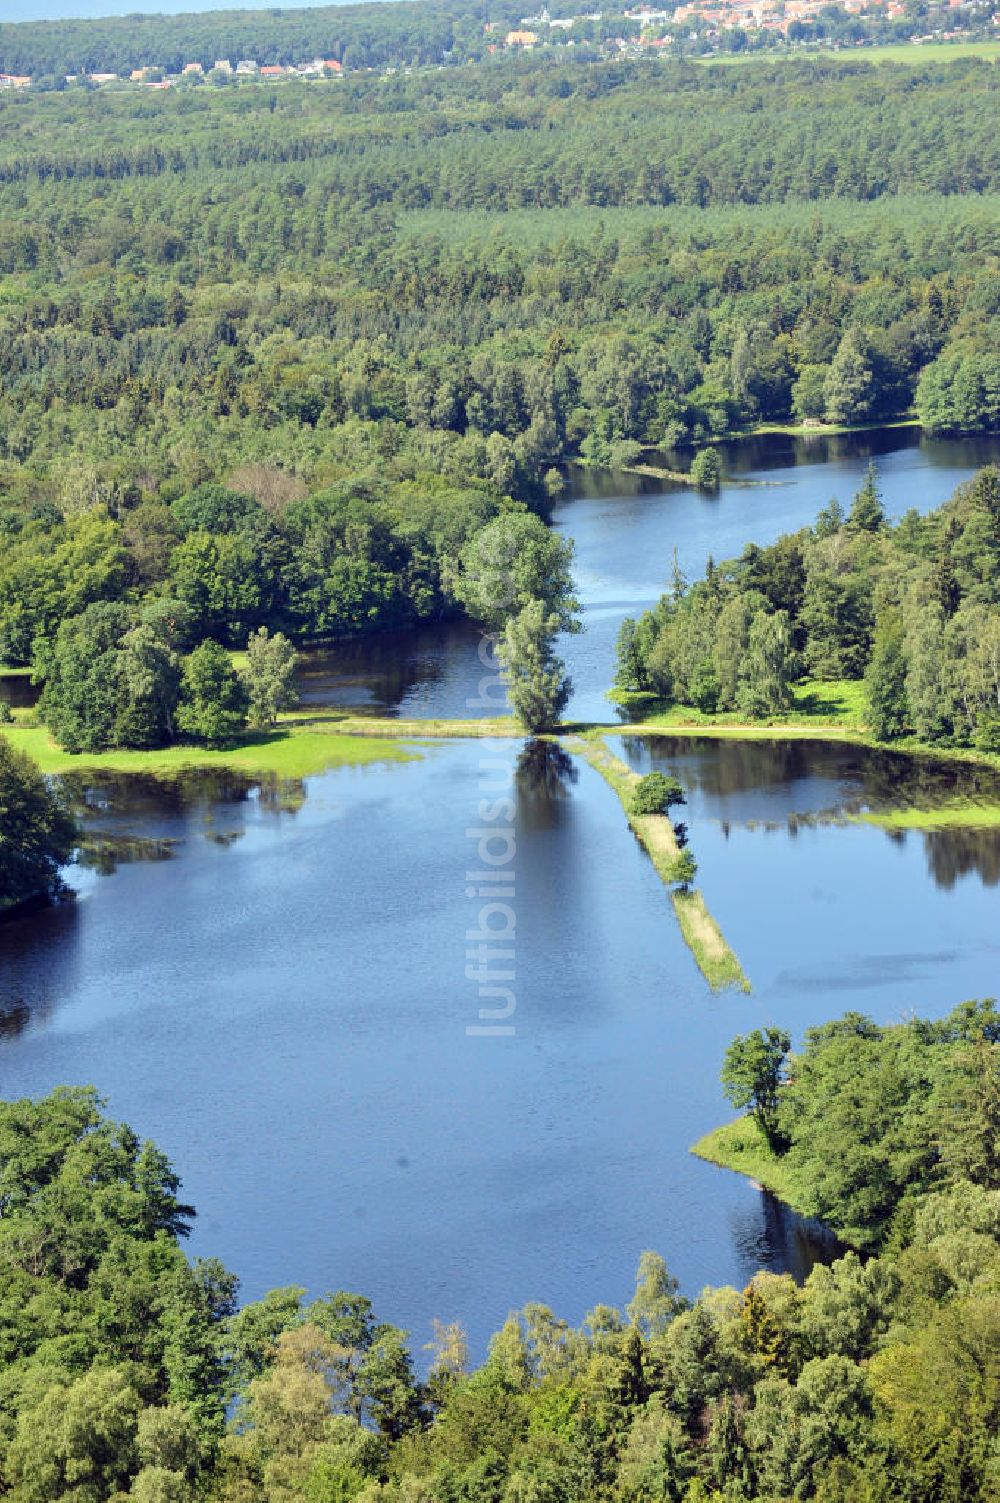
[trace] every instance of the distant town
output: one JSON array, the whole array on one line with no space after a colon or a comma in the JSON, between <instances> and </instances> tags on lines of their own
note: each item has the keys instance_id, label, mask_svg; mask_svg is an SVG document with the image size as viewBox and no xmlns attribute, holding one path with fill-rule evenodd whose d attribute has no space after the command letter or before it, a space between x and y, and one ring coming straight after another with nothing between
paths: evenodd
<instances>
[{"instance_id":1,"label":"distant town","mask_svg":"<svg viewBox=\"0 0 1000 1503\"><path fill-rule=\"evenodd\" d=\"M294 78L311 79L326 79L339 77L343 71L343 64L337 59L317 59L296 65L262 64L252 59L241 59L234 64L230 59L219 59L208 69L199 61L187 62L178 74L170 74L153 64L133 69L125 76L115 72L93 72L81 75L65 74L65 83L85 82L95 86L129 83L152 89L167 89L180 82L229 79L252 80L274 83ZM0 89L27 89L32 83L32 76L0 73Z\"/></svg>"},{"instance_id":2,"label":"distant town","mask_svg":"<svg viewBox=\"0 0 1000 1503\"><path fill-rule=\"evenodd\" d=\"M939 0L933 15L920 0L737 0L684 0L672 7L643 4L631 8L552 16L546 7L512 25L507 21L476 23L477 41L462 55L445 50L435 60L442 66L503 53L580 47L599 50L603 56L698 55L747 51L764 52L785 46L856 47L888 41L939 42L999 35L1000 11L993 13L994 0ZM0 71L0 90L24 90L36 86L47 88L129 86L159 91L198 84L277 84L294 80L331 81L350 71L372 71L373 63L347 57L347 50L332 38L328 44L335 55L294 62L252 58L192 59L181 64L176 54L170 67L151 62L114 71L84 71L34 77L26 73ZM386 74L411 71L408 61L382 61L373 65Z\"/></svg>"}]
</instances>

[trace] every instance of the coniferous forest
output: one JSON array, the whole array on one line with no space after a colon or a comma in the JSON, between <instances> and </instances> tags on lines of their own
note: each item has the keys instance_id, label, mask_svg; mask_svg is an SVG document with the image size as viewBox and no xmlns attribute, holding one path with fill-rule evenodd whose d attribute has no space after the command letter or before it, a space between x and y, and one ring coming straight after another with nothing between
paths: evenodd
<instances>
[{"instance_id":1,"label":"coniferous forest","mask_svg":"<svg viewBox=\"0 0 1000 1503\"><path fill-rule=\"evenodd\" d=\"M116 606L80 628L115 647L139 626L149 650L187 651L206 639L239 649L261 627L300 641L411 624L471 609L460 588L462 550L511 505L543 517L568 460L628 467L650 446L670 451L767 424L868 424L916 413L930 433L992 432L1000 421L996 348L997 173L993 66L975 61L920 70L832 62L740 71L638 63L553 65L526 58L463 71L347 78L334 90L200 87L168 96L78 92L3 98L0 155L0 467L0 657L45 675L56 633L96 606ZM163 737L155 715L131 744ZM97 739L130 742L126 725Z\"/></svg>"}]
</instances>

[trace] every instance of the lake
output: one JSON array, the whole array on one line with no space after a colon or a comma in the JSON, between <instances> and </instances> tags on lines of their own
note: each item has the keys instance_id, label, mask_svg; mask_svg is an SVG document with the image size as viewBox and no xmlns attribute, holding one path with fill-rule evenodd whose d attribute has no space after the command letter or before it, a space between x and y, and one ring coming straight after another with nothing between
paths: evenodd
<instances>
[{"instance_id":1,"label":"lake","mask_svg":"<svg viewBox=\"0 0 1000 1503\"><path fill-rule=\"evenodd\" d=\"M689 1144L730 1113L716 1084L721 1055L733 1033L773 1021L795 1032L853 1006L889 1021L912 1009L934 1013L996 987L998 833L981 836L983 859L943 858L922 835L895 836L835 819L878 793L880 773L856 749L809 744L746 747L622 736L619 749L640 768L671 767L690 789L686 815L706 897L754 983L754 995L708 993L681 940L662 886L625 824L615 795L586 764L516 742L445 742L424 748L419 760L313 777L299 800L215 775L168 786L133 778L74 780L105 854L139 834L152 844L108 874L78 872L79 902L7 925L3 932L3 1093L36 1094L64 1081L97 1083L113 1111L159 1141L183 1171L186 1193L201 1210L191 1250L219 1255L242 1274L247 1298L279 1282L359 1289L424 1342L432 1316L463 1319L478 1353L510 1308L540 1298L574 1321L597 1301L626 1301L639 1251L660 1249L690 1294L706 1283L742 1283L761 1265L803 1274L823 1248L800 1222L744 1181L689 1157ZM468 937L483 926L477 888L467 897L485 781L512 783L516 923L513 1034L479 1036L479 986L466 976Z\"/></svg>"},{"instance_id":2,"label":"lake","mask_svg":"<svg viewBox=\"0 0 1000 1503\"><path fill-rule=\"evenodd\" d=\"M753 995L709 993L680 938L667 896L604 781L557 750L508 740L424 745L409 762L336 770L291 787L195 773L175 782L78 774L67 784L85 814L93 865L74 871L78 902L9 923L0 930L0 1013L3 1096L44 1093L60 1082L95 1083L115 1114L158 1141L183 1173L185 1193L201 1210L190 1249L220 1256L242 1276L247 1299L281 1283L359 1289L412 1334L418 1357L434 1316L466 1323L477 1356L510 1309L537 1298L575 1322L596 1302L626 1302L640 1251L659 1249L691 1295L706 1283L743 1283L762 1265L801 1276L833 1245L745 1181L689 1157L690 1143L730 1114L717 1083L721 1055L733 1034L770 1022L802 1030L852 1007L889 1022L911 1011L934 1014L997 989L1000 832L889 835L852 817L926 792L988 793L983 775L837 745L645 740L622 732L614 748L640 770L663 766L681 777L701 889L754 985ZM786 487L774 454L766 487L726 487L716 501L685 492L578 496L559 507L558 524L576 536L591 639L656 590L675 541L686 569L808 519L834 490L846 501L864 473L865 454L797 464ZM351 647L351 661L309 660L303 682L314 703L337 697L349 679L357 700L411 713L438 713L461 692L476 634L462 629L411 643L401 664L389 639ZM513 872L514 976L484 1000L475 954L488 919L481 887L480 800L499 800L510 783L500 870ZM892 511L937 504L975 460L911 444L882 457L883 490ZM594 695L610 678L610 661L582 653L573 668Z\"/></svg>"},{"instance_id":3,"label":"lake","mask_svg":"<svg viewBox=\"0 0 1000 1503\"><path fill-rule=\"evenodd\" d=\"M553 525L576 542L575 573L586 631L560 645L575 686L567 716L581 720L614 721L615 713L605 697L613 675L615 641L622 619L652 606L666 587L675 547L682 570L691 578L702 572L710 555L718 562L738 554L748 540L768 545L783 533L809 526L834 495L847 508L875 458L886 511L896 519L912 507L924 512L939 505L983 464L1000 460L1000 439L928 440L914 428L896 428L832 437L771 435L719 444L724 466L724 482L714 495L644 477L575 468L570 472L570 494L553 508ZM340 703L403 717L450 718L486 713L473 705L479 676L478 633L467 622L345 643L311 655L305 685L310 703ZM687 466L691 456L667 455L672 467Z\"/></svg>"},{"instance_id":4,"label":"lake","mask_svg":"<svg viewBox=\"0 0 1000 1503\"><path fill-rule=\"evenodd\" d=\"M569 495L554 507L553 526L575 541L575 573L586 631L563 639L560 649L575 684L567 715L580 720L613 721L617 714L605 697L613 676L615 640L622 620L653 605L666 586L676 547L681 568L691 578L702 572L710 555L718 562L738 554L748 540L764 544L810 523L834 495L846 508L863 482L870 459L875 458L886 511L896 519L912 507L924 512L938 506L983 464L1000 460L1000 437L953 440L925 440L916 428L904 427L837 436L812 435L805 439L773 434L720 444L725 480L714 495L636 475L572 468ZM455 718L495 713L475 705L482 667L479 655L480 634L470 622L459 621L347 640L303 654L301 688L306 705L346 705L355 710L409 718ZM16 704L30 703L36 694L27 678L0 677L0 694ZM690 455L666 455L672 467L688 466Z\"/></svg>"}]
</instances>

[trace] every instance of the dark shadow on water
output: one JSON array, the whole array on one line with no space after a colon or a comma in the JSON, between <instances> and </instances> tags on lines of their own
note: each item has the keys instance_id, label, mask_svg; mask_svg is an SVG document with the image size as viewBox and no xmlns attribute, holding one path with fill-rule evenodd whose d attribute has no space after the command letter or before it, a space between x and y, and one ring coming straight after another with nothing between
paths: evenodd
<instances>
[{"instance_id":1,"label":"dark shadow on water","mask_svg":"<svg viewBox=\"0 0 1000 1503\"><path fill-rule=\"evenodd\" d=\"M110 834L100 829L87 830L77 854L77 862L82 867L96 871L101 875L112 875L121 865L141 861L159 861L168 860L176 854L177 841L170 839L154 839L133 835Z\"/></svg>"},{"instance_id":2,"label":"dark shadow on water","mask_svg":"<svg viewBox=\"0 0 1000 1503\"><path fill-rule=\"evenodd\" d=\"M4 701L13 708L29 708L35 705L40 695L41 689L39 685L33 684L29 675L19 674L0 673L0 701Z\"/></svg>"},{"instance_id":3,"label":"dark shadow on water","mask_svg":"<svg viewBox=\"0 0 1000 1503\"><path fill-rule=\"evenodd\" d=\"M700 737L641 737L624 734L620 739L621 755L639 772L657 768L677 775L695 804L696 815L717 820L727 838L734 827L782 834L793 840L801 830L818 824L842 822L864 812L884 813L911 808L929 809L952 802L1000 804L1000 774L988 767L823 741L731 741ZM924 842L928 871L938 888L952 888L965 876L976 875L986 886L1000 886L1000 828L951 828L928 832L884 831L887 839L902 847L910 834Z\"/></svg>"},{"instance_id":4,"label":"dark shadow on water","mask_svg":"<svg viewBox=\"0 0 1000 1503\"><path fill-rule=\"evenodd\" d=\"M11 917L0 927L0 1039L18 1037L29 1025L45 1021L60 998L70 995L79 975L82 920L79 904L71 900L42 906Z\"/></svg>"},{"instance_id":5,"label":"dark shadow on water","mask_svg":"<svg viewBox=\"0 0 1000 1503\"><path fill-rule=\"evenodd\" d=\"M536 738L526 742L518 759L516 777L519 796L544 800L566 797L572 784L577 782L579 773L572 759L557 742Z\"/></svg>"},{"instance_id":6,"label":"dark shadow on water","mask_svg":"<svg viewBox=\"0 0 1000 1503\"><path fill-rule=\"evenodd\" d=\"M759 1207L747 1212L734 1211L731 1217L732 1235L739 1260L746 1273L747 1283L761 1268L790 1273L800 1285L817 1264L827 1264L842 1256L846 1249L833 1233L819 1222L801 1217L769 1192L761 1190Z\"/></svg>"},{"instance_id":7,"label":"dark shadow on water","mask_svg":"<svg viewBox=\"0 0 1000 1503\"><path fill-rule=\"evenodd\" d=\"M526 742L519 755L514 774L517 809L517 826L519 833L556 831L567 817L567 802L580 775L572 759L557 742L535 738Z\"/></svg>"},{"instance_id":8,"label":"dark shadow on water","mask_svg":"<svg viewBox=\"0 0 1000 1503\"><path fill-rule=\"evenodd\" d=\"M168 777L92 770L63 773L58 780L84 832L83 863L108 872L124 861L168 859L178 841L197 833L215 842L229 844L243 834L248 806L253 802L259 808L278 815L293 814L306 802L306 784L300 779L285 779L274 776L251 776L225 767L185 768Z\"/></svg>"},{"instance_id":9,"label":"dark shadow on water","mask_svg":"<svg viewBox=\"0 0 1000 1503\"><path fill-rule=\"evenodd\" d=\"M994 887L1000 884L1000 831L994 828L981 830L969 829L952 829L922 833L929 872L938 887L951 890L963 877L976 874L985 886Z\"/></svg>"},{"instance_id":10,"label":"dark shadow on water","mask_svg":"<svg viewBox=\"0 0 1000 1503\"><path fill-rule=\"evenodd\" d=\"M425 623L412 628L343 639L301 652L297 678L301 706L343 706L357 711L378 714L414 713L460 715L468 712L465 706L476 670L479 630L467 620ZM457 664L463 665L460 682L450 694L447 679Z\"/></svg>"}]
</instances>

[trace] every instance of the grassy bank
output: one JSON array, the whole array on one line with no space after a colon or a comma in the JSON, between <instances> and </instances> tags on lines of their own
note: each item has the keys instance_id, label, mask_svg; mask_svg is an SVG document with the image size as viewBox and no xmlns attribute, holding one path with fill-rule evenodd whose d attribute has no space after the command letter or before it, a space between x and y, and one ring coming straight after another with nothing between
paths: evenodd
<instances>
[{"instance_id":1,"label":"grassy bank","mask_svg":"<svg viewBox=\"0 0 1000 1503\"><path fill-rule=\"evenodd\" d=\"M743 1174L778 1197L794 1209L802 1211L801 1203L796 1206L796 1190L792 1176L783 1161L775 1156L753 1118L745 1116L710 1132L692 1146L691 1154L718 1166Z\"/></svg>"},{"instance_id":2,"label":"grassy bank","mask_svg":"<svg viewBox=\"0 0 1000 1503\"><path fill-rule=\"evenodd\" d=\"M670 819L663 815L632 815L629 811L630 796L641 778L609 751L599 733L570 737L570 747L580 755L605 779L618 795L629 823L668 890L672 885L672 864L680 851ZM738 960L709 911L701 893L694 890L687 892L671 891L670 895L683 937L710 986L716 991L735 986L748 993L752 988Z\"/></svg>"},{"instance_id":3,"label":"grassy bank","mask_svg":"<svg viewBox=\"0 0 1000 1503\"><path fill-rule=\"evenodd\" d=\"M649 695L621 694L614 696L616 702L629 706L643 718L635 724L624 728L631 732L658 730L737 736L747 739L771 739L805 733L827 737L832 735L875 744L865 726L866 707L863 684L858 681L829 681L807 680L792 686L793 706L777 720L747 722L734 713L704 711L694 706L664 703Z\"/></svg>"},{"instance_id":4,"label":"grassy bank","mask_svg":"<svg viewBox=\"0 0 1000 1503\"><path fill-rule=\"evenodd\" d=\"M339 728L348 734L365 737L387 737L415 740L446 738L522 738L525 734L512 717L452 719L401 720L347 715L338 721Z\"/></svg>"},{"instance_id":5,"label":"grassy bank","mask_svg":"<svg viewBox=\"0 0 1000 1503\"><path fill-rule=\"evenodd\" d=\"M185 743L148 751L118 749L104 752L71 754L59 748L44 727L13 725L1 728L10 743L28 754L45 773L53 774L86 769L98 769L166 777L186 769L201 767L224 767L254 775L272 775L282 778L301 778L339 766L361 766L376 762L411 760L418 753L403 745L399 733L391 739L384 735L362 737L344 730L338 720L317 723L312 719L307 723L280 722L273 732L248 734L230 746L214 748Z\"/></svg>"},{"instance_id":6,"label":"grassy bank","mask_svg":"<svg viewBox=\"0 0 1000 1503\"><path fill-rule=\"evenodd\" d=\"M697 960L699 966L713 990L719 991L733 986L749 994L751 986L735 954L728 944L717 922L709 911L702 893L697 889L686 892L673 891L671 897L683 937Z\"/></svg>"},{"instance_id":7,"label":"grassy bank","mask_svg":"<svg viewBox=\"0 0 1000 1503\"><path fill-rule=\"evenodd\" d=\"M778 435L799 437L822 436L837 436L903 428L920 428L919 420L914 417L902 417L888 422L847 425L812 421L795 423L771 423L761 424L735 436L741 438L751 438L757 436Z\"/></svg>"},{"instance_id":8,"label":"grassy bank","mask_svg":"<svg viewBox=\"0 0 1000 1503\"><path fill-rule=\"evenodd\" d=\"M868 728L864 683L856 680L806 680L791 686L794 704L779 717L749 722L730 712L707 713L694 706L664 703L652 695L616 693L608 697L640 716L634 723L616 727L622 733L650 734L661 730L670 734L686 734L760 740L809 737L827 740L846 740L875 749L923 756L943 762L960 762L1000 769L1000 755L969 748L922 741L916 736L901 737L888 743L878 741Z\"/></svg>"}]
</instances>

